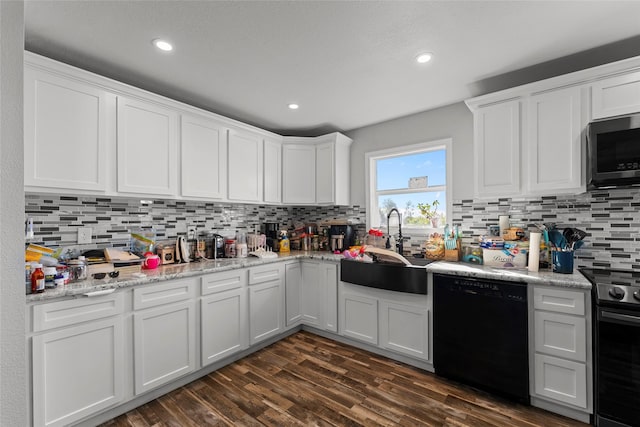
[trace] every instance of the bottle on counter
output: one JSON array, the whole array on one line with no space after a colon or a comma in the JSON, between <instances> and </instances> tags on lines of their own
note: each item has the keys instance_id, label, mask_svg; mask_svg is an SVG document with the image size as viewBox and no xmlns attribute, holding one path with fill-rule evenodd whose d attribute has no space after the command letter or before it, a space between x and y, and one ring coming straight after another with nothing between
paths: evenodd
<instances>
[{"instance_id":1,"label":"bottle on counter","mask_svg":"<svg viewBox=\"0 0 640 427\"><path fill-rule=\"evenodd\" d=\"M290 252L290 242L288 238L285 230L281 230L282 235L282 239L280 241L279 246L280 252Z\"/></svg>"},{"instance_id":2,"label":"bottle on counter","mask_svg":"<svg viewBox=\"0 0 640 427\"><path fill-rule=\"evenodd\" d=\"M35 264L33 267L33 271L31 275L31 293L40 293L44 292L45 288L45 275L42 269L42 264Z\"/></svg>"},{"instance_id":3,"label":"bottle on counter","mask_svg":"<svg viewBox=\"0 0 640 427\"><path fill-rule=\"evenodd\" d=\"M246 258L248 255L248 247L246 241L246 235L245 233L237 232L236 235L236 257L241 258Z\"/></svg>"}]
</instances>

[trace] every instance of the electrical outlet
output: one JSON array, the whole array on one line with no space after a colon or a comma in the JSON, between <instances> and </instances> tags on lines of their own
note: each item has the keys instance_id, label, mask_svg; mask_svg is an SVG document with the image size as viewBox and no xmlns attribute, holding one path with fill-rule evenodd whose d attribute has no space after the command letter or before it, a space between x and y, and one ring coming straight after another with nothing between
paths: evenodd
<instances>
[{"instance_id":1,"label":"electrical outlet","mask_svg":"<svg viewBox=\"0 0 640 427\"><path fill-rule=\"evenodd\" d=\"M78 244L90 244L92 241L92 228L90 227L81 227L79 228L78 229L78 236L77 240Z\"/></svg>"}]
</instances>

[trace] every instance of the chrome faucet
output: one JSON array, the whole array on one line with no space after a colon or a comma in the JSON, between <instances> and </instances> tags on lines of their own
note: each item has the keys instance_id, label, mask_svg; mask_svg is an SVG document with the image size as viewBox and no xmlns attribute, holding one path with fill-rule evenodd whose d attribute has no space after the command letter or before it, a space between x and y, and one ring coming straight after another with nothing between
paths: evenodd
<instances>
[{"instance_id":1,"label":"chrome faucet","mask_svg":"<svg viewBox=\"0 0 640 427\"><path fill-rule=\"evenodd\" d=\"M387 216L387 231L389 235L387 239L385 247L388 249L391 247L390 239L391 235L389 228L389 221L391 214L395 211L398 217L398 238L396 242L396 250L401 256L403 253L403 238L401 229L402 219L401 215L397 208L392 208L389 212Z\"/></svg>"}]
</instances>

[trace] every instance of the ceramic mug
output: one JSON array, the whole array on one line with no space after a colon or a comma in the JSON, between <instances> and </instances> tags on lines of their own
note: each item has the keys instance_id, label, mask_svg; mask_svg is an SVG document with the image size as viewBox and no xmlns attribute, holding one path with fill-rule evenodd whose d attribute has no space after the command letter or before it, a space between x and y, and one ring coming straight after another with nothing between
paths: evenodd
<instances>
[{"instance_id":1,"label":"ceramic mug","mask_svg":"<svg viewBox=\"0 0 640 427\"><path fill-rule=\"evenodd\" d=\"M147 256L146 256L144 261L143 266L146 269L154 269L161 265L161 258L157 255L149 255Z\"/></svg>"}]
</instances>

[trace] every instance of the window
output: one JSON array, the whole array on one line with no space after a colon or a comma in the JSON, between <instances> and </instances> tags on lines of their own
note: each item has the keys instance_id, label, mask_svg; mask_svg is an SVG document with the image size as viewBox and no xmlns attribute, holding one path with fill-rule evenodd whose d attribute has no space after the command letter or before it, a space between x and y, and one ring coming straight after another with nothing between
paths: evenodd
<instances>
[{"instance_id":1,"label":"window","mask_svg":"<svg viewBox=\"0 0 640 427\"><path fill-rule=\"evenodd\" d=\"M441 228L448 220L450 211L451 155L451 139L445 139L408 146L398 147L380 151L366 153L366 172L368 180L367 203L367 223L369 227L386 229L388 213L395 207L401 215L403 229L412 234L428 234L435 228ZM397 217L393 215L389 219L390 226L397 226Z\"/></svg>"}]
</instances>

